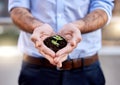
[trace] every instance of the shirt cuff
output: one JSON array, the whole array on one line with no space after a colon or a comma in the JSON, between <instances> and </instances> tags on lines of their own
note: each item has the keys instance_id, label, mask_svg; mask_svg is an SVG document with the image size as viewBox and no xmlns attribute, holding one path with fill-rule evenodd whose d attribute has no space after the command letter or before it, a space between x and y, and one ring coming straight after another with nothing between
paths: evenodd
<instances>
[{"instance_id":1,"label":"shirt cuff","mask_svg":"<svg viewBox=\"0 0 120 85\"><path fill-rule=\"evenodd\" d=\"M110 22L112 17L112 13L107 12L104 8L97 8L93 10L99 9L104 10L106 12L108 19L106 24L104 25L108 25ZM93 11L92 9L91 11Z\"/></svg>"},{"instance_id":2,"label":"shirt cuff","mask_svg":"<svg viewBox=\"0 0 120 85\"><path fill-rule=\"evenodd\" d=\"M96 10L96 9L100 9L105 11L108 17L108 20L106 24L107 26L110 22L112 17L112 12L114 5L114 3L112 1L108 3L102 2L103 1L95 2L95 1L91 4L90 11L90 12Z\"/></svg>"},{"instance_id":3,"label":"shirt cuff","mask_svg":"<svg viewBox=\"0 0 120 85\"><path fill-rule=\"evenodd\" d=\"M29 0L9 0L8 7L8 11L11 11L12 8L17 7L23 7L29 9L30 9L30 4Z\"/></svg>"}]
</instances>

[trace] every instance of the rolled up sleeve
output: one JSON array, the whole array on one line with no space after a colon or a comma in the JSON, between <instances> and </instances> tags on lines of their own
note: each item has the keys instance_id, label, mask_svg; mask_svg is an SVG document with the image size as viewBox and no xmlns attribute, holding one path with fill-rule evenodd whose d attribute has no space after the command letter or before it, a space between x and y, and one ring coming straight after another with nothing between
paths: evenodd
<instances>
[{"instance_id":1,"label":"rolled up sleeve","mask_svg":"<svg viewBox=\"0 0 120 85\"><path fill-rule=\"evenodd\" d=\"M96 10L97 9L101 9L105 11L108 16L108 20L106 24L108 24L110 22L112 15L112 11L114 7L114 0L91 0L90 8L90 12Z\"/></svg>"},{"instance_id":2,"label":"rolled up sleeve","mask_svg":"<svg viewBox=\"0 0 120 85\"><path fill-rule=\"evenodd\" d=\"M12 8L17 7L23 7L29 9L30 9L30 0L9 0L8 7L8 11L11 11Z\"/></svg>"}]
</instances>

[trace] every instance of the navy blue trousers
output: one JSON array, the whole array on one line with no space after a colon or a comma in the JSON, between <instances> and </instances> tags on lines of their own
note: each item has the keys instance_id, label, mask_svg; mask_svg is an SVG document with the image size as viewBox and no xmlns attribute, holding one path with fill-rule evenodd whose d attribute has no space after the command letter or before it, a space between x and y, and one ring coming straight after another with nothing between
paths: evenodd
<instances>
[{"instance_id":1,"label":"navy blue trousers","mask_svg":"<svg viewBox=\"0 0 120 85\"><path fill-rule=\"evenodd\" d=\"M105 85L105 79L99 63L99 61L96 62L89 66L76 69L72 70L60 70L47 68L41 67L37 65L30 64L26 62L23 62L22 67L19 78L19 85Z\"/></svg>"}]
</instances>

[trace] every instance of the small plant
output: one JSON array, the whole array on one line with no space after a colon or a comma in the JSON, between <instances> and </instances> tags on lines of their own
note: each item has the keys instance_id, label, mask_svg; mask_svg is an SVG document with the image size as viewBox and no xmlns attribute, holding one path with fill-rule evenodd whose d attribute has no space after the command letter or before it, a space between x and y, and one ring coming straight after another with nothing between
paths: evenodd
<instances>
[{"instance_id":1,"label":"small plant","mask_svg":"<svg viewBox=\"0 0 120 85\"><path fill-rule=\"evenodd\" d=\"M67 41L62 37L60 35L57 35L49 37L44 40L44 44L51 49L56 52L61 49L67 45Z\"/></svg>"},{"instance_id":2,"label":"small plant","mask_svg":"<svg viewBox=\"0 0 120 85\"><path fill-rule=\"evenodd\" d=\"M64 39L63 38L57 35L55 36L53 36L53 40L51 40L51 43L57 46L58 48L60 44L57 42Z\"/></svg>"},{"instance_id":3,"label":"small plant","mask_svg":"<svg viewBox=\"0 0 120 85\"><path fill-rule=\"evenodd\" d=\"M52 44L57 46L58 48L60 44L56 41L55 40L51 40L51 42Z\"/></svg>"},{"instance_id":4,"label":"small plant","mask_svg":"<svg viewBox=\"0 0 120 85\"><path fill-rule=\"evenodd\" d=\"M55 39L58 40L63 40L63 38L61 36L57 35L52 37Z\"/></svg>"}]
</instances>

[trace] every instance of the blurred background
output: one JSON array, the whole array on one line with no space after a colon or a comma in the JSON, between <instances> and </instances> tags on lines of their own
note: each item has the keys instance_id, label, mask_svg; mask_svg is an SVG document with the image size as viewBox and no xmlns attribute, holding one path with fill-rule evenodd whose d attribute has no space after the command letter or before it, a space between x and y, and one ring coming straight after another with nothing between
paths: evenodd
<instances>
[{"instance_id":1,"label":"blurred background","mask_svg":"<svg viewBox=\"0 0 120 85\"><path fill-rule=\"evenodd\" d=\"M20 53L17 49L17 41L19 33L19 31L18 27L13 24L9 16L7 9L8 0L0 0L0 85L17 85L17 82L20 69L21 65L22 57ZM106 85L119 85L120 83L120 47L120 0L115 0L115 7L113 11L113 16L111 21L109 25L105 26L103 30L102 31L102 43L103 47L102 48L99 52L101 65L104 73L105 75L106 81Z\"/></svg>"}]
</instances>

